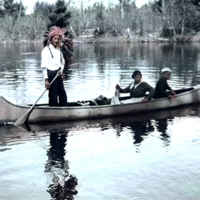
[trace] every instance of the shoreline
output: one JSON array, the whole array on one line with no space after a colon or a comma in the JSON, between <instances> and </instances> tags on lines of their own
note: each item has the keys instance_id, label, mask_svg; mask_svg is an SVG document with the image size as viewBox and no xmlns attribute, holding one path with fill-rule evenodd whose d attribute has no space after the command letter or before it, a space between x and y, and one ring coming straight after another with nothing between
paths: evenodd
<instances>
[{"instance_id":1,"label":"shoreline","mask_svg":"<svg viewBox=\"0 0 200 200\"><path fill-rule=\"evenodd\" d=\"M101 44L110 43L187 43L200 42L200 35L187 36L181 37L182 36L178 36L175 38L163 38L159 37L159 38L152 37L146 36L148 37L142 36L134 36L130 38L131 37L119 36L114 37L110 36L105 36L97 37L89 35L83 35L85 36L75 37L73 40L74 44L85 44L89 43L98 44L103 43ZM44 43L43 42L43 39L31 40L22 39L20 40L4 40L0 42L1 45L16 45L14 44L21 45L40 44Z\"/></svg>"}]
</instances>

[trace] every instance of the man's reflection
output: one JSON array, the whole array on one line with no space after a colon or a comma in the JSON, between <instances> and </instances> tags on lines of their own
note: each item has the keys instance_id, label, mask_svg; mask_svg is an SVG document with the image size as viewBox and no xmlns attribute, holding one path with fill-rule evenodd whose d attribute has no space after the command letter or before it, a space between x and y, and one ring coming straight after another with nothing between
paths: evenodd
<instances>
[{"instance_id":1,"label":"man's reflection","mask_svg":"<svg viewBox=\"0 0 200 200\"><path fill-rule=\"evenodd\" d=\"M154 127L151 121L152 120L149 120L145 121L135 121L126 123L122 123L121 125L121 129L118 128L118 136L120 136L119 130L123 130L123 127L130 127L131 131L132 129L133 135L133 144L139 146L144 139L143 137L148 135L150 132L154 131Z\"/></svg>"},{"instance_id":2,"label":"man's reflection","mask_svg":"<svg viewBox=\"0 0 200 200\"><path fill-rule=\"evenodd\" d=\"M138 122L133 122L130 124L129 125L133 131L134 135L133 133L133 144L136 145L140 145L141 143L144 139L143 137L148 135L150 132L154 131L154 128L150 120L146 121Z\"/></svg>"},{"instance_id":3,"label":"man's reflection","mask_svg":"<svg viewBox=\"0 0 200 200\"><path fill-rule=\"evenodd\" d=\"M160 136L161 140L163 140L165 145L168 146L170 142L170 136L167 134L168 118L164 118L166 119L155 120L157 121L152 120L138 121L136 121L123 123L122 122L120 127L119 128L116 124L115 127L116 131L117 129L117 135L118 137L121 135L120 132L123 131L123 127L130 127L133 133L133 144L137 146L140 146L143 141L145 136L147 136L156 129L160 132Z\"/></svg>"},{"instance_id":4,"label":"man's reflection","mask_svg":"<svg viewBox=\"0 0 200 200\"><path fill-rule=\"evenodd\" d=\"M66 152L65 149L66 144L67 140L67 136L68 132L67 133L65 132L54 131L50 132L50 147L48 151L47 152L48 159L46 163L45 170L47 177L49 182L50 180L50 184L47 191L48 191L52 198L56 200L62 200L67 199L72 200L74 195L78 193L75 188L78 183L77 179L74 175L70 175L68 171L69 170L69 166L68 162L64 157Z\"/></svg>"},{"instance_id":5,"label":"man's reflection","mask_svg":"<svg viewBox=\"0 0 200 200\"><path fill-rule=\"evenodd\" d=\"M165 119L156 120L156 122L157 130L161 133L160 136L161 140L163 140L166 146L168 146L170 142L170 137L167 133L168 120L167 118Z\"/></svg>"}]
</instances>

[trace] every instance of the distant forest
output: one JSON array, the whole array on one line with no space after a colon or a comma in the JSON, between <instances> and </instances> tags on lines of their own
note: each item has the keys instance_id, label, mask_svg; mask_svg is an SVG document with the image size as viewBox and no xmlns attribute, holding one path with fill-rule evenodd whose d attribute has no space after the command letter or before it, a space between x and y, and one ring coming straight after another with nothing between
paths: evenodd
<instances>
[{"instance_id":1,"label":"distant forest","mask_svg":"<svg viewBox=\"0 0 200 200\"><path fill-rule=\"evenodd\" d=\"M0 0L0 36L1 40L5 40L9 39L16 40L24 39L29 40L34 40L41 39L45 31L52 25L57 25L69 28L76 38L82 35L94 35L98 37L105 36L122 36L129 31L131 35L145 36L150 34L159 37L173 38L177 37L181 37L199 34L200 30L200 0L156 0L152 3L148 3L140 8L137 7L134 0L119 0L118 4L109 3L108 7L105 7L103 3L95 3L91 6L88 6L81 2L78 8L73 5L70 0L68 1L57 0L55 4L50 4L46 2L35 2L34 11L32 14L26 14L26 9L22 2L19 3L13 0Z\"/></svg>"}]
</instances>

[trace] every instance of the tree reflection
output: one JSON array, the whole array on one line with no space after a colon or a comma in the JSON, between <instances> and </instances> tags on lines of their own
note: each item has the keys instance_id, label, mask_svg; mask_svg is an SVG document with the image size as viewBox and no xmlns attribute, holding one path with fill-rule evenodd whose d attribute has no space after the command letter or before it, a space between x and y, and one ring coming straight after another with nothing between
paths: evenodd
<instances>
[{"instance_id":1,"label":"tree reflection","mask_svg":"<svg viewBox=\"0 0 200 200\"><path fill-rule=\"evenodd\" d=\"M107 48L105 51L105 48L100 45L95 45L94 48L95 58L98 64L104 63L105 61L106 55L107 51L106 53Z\"/></svg>"},{"instance_id":2,"label":"tree reflection","mask_svg":"<svg viewBox=\"0 0 200 200\"><path fill-rule=\"evenodd\" d=\"M70 175L68 171L69 169L69 165L68 160L65 160L65 155L66 153L65 148L67 140L67 136L68 132L52 131L50 133L50 147L47 152L48 159L45 166L45 172L50 183L47 191L50 194L52 199L57 200L62 200L66 199L70 200L74 199L73 195L75 195L78 193L75 188L78 183L77 179L74 175Z\"/></svg>"}]
</instances>

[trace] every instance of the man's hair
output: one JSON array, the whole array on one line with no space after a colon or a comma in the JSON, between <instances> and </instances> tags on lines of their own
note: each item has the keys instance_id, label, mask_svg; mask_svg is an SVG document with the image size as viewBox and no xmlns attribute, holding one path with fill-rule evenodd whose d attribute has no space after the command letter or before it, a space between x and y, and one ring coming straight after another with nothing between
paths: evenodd
<instances>
[{"instance_id":1,"label":"man's hair","mask_svg":"<svg viewBox=\"0 0 200 200\"><path fill-rule=\"evenodd\" d=\"M171 74L171 72L167 71L163 71L165 72L161 72L161 76L168 72Z\"/></svg>"},{"instance_id":2,"label":"man's hair","mask_svg":"<svg viewBox=\"0 0 200 200\"><path fill-rule=\"evenodd\" d=\"M135 76L139 75L142 76L141 72L138 70L137 70L133 72L132 77L134 80Z\"/></svg>"}]
</instances>

